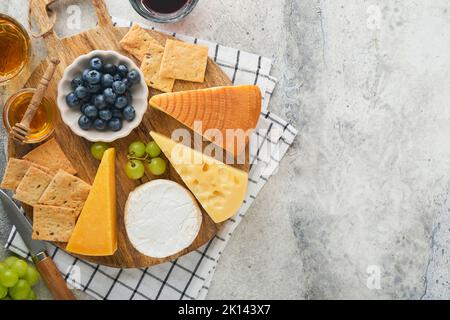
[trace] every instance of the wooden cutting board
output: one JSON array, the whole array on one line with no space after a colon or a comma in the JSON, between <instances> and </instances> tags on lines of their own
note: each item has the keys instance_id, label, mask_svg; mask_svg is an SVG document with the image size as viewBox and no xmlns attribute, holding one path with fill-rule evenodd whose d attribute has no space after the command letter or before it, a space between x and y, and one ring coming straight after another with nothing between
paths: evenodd
<instances>
[{"instance_id":1,"label":"wooden cutting board","mask_svg":"<svg viewBox=\"0 0 450 320\"><path fill-rule=\"evenodd\" d=\"M197 238L190 247L175 255L164 259L157 259L145 256L136 251L127 238L124 222L124 208L128 195L134 188L143 183L158 178L169 179L184 185L181 179L171 165L164 176L156 177L146 173L145 177L138 182L130 180L125 174L124 167L127 160L127 150L130 143L137 140L150 141L149 131L153 130L169 136L174 129L183 127L180 123L165 114L149 107L140 126L127 137L116 141L111 144L117 150L116 173L117 210L119 234L118 239L118 249L115 255L107 257L90 257L80 256L80 258L91 262L115 267L128 268L147 267L168 261L192 251L200 247L214 237L220 225L214 223L204 210L202 227ZM50 57L59 57L61 62L50 85L46 96L56 102L57 85L63 74L64 70L74 59L95 49L106 50L114 50L128 56L120 47L118 43L128 30L128 28L115 28L112 23L103 0L92 0L99 22L97 27L65 39L61 39L51 30L44 37ZM92 184L99 164L90 154L90 142L73 134L69 127L59 120L54 135L65 153L77 169L79 177ZM174 91L179 91L225 85L231 85L231 81L224 73L212 60L208 60L207 72L204 83L195 83L180 81L176 81ZM47 6L56 0L29 0L34 19L42 31L50 29L51 23L47 10ZM35 70L28 81L25 87L36 87L47 65L45 60ZM9 156L14 157L21 157L34 146L19 146L10 140L9 145ZM169 36L154 31L148 32L163 45ZM235 166L248 172L248 159L246 165ZM26 212L31 216L32 207L25 207ZM150 90L150 96L159 92L155 90ZM63 249L64 244L56 244Z\"/></svg>"}]
</instances>

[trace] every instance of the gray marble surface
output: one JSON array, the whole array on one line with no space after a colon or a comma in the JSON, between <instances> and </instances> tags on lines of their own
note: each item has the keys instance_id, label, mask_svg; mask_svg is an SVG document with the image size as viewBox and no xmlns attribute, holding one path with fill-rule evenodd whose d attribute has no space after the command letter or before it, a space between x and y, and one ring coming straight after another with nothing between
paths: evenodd
<instances>
[{"instance_id":1,"label":"gray marble surface","mask_svg":"<svg viewBox=\"0 0 450 320\"><path fill-rule=\"evenodd\" d=\"M281 79L270 108L300 130L299 136L283 161L277 175L271 178L223 253L208 298L325 299L351 298L390 299L450 298L449 274L450 218L448 196L450 176L450 104L450 6L447 0L422 1L416 0L351 1L345 0L240 0L201 0L195 11L183 21L163 28L208 39L270 57L274 60L273 75ZM62 36L80 31L66 27L73 12L65 8L80 1L61 1L55 10L59 13L58 30ZM126 1L108 0L111 15L143 21ZM25 0L0 1L0 12L6 12L25 21L27 9ZM88 5L81 4L83 28L95 25L95 18ZM0 213L1 245L11 227ZM45 299L49 294L41 287L38 294ZM42 46L34 61L45 54ZM0 257L7 254L0 249Z\"/></svg>"}]
</instances>

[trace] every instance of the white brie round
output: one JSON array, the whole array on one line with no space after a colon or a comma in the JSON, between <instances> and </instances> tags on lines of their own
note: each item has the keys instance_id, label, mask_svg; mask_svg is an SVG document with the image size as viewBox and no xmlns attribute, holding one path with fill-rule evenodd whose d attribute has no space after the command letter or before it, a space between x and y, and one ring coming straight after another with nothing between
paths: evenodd
<instances>
[{"instance_id":1,"label":"white brie round","mask_svg":"<svg viewBox=\"0 0 450 320\"><path fill-rule=\"evenodd\" d=\"M136 249L143 254L150 257L163 258L173 255L188 247L196 239L202 223L202 213L195 199L190 192L176 182L161 179L151 181L140 186L130 193L125 208L125 224L129 240Z\"/></svg>"}]
</instances>

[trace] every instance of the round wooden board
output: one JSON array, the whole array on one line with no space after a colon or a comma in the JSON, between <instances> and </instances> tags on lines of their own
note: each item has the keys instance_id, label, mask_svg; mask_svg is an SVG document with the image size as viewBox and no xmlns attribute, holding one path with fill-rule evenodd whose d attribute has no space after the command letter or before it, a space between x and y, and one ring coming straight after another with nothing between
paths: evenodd
<instances>
[{"instance_id":1,"label":"round wooden board","mask_svg":"<svg viewBox=\"0 0 450 320\"><path fill-rule=\"evenodd\" d=\"M86 261L114 267L127 268L136 268L147 267L171 260L197 249L213 238L221 224L215 224L203 209L203 221L201 229L197 237L190 247L168 258L160 259L144 256L134 249L127 237L124 222L124 207L129 194L137 186L153 179L169 179L186 186L171 165L164 176L156 177L146 173L145 177L138 182L130 180L125 174L123 169L127 159L127 149L129 144L137 139L146 142L150 140L149 131L154 130L170 137L173 130L184 126L169 116L152 108L149 108L140 126L127 137L116 141L110 144L117 150L116 171L116 179L118 230L118 249L113 256L101 257L78 256ZM105 50L115 50L125 55L130 56L120 48L118 44L129 28L116 28L112 26L102 0L92 0L99 19L99 26L95 28L69 38L59 39L53 31L44 37L49 51L49 56L57 56L61 60L54 77L49 86L46 96L56 101L58 82L61 78L65 68L78 56L96 49ZM61 146L66 155L77 169L79 177L92 184L99 164L90 154L90 142L77 136L60 120L56 127L54 136ZM231 81L224 73L212 60L208 60L207 70L204 83L195 83L180 81L176 81L174 91L180 91L226 85L231 85ZM35 70L25 86L29 87L36 87L47 65L47 61L43 61ZM39 0L34 0L38 5L33 13L39 25L45 26L48 20L45 14L45 5ZM9 156L20 158L34 146L21 146L9 141ZM163 45L169 36L154 31L148 32ZM248 148L246 165L235 166L248 172ZM27 213L31 216L33 208L24 206ZM150 96L161 92L150 90ZM64 249L64 244L55 244Z\"/></svg>"}]
</instances>

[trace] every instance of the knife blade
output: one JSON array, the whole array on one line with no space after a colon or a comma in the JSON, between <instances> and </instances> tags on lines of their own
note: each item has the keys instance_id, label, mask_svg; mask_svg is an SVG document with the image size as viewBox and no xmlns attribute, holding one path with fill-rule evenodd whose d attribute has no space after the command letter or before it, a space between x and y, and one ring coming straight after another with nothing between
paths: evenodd
<instances>
[{"instance_id":1,"label":"knife blade","mask_svg":"<svg viewBox=\"0 0 450 320\"><path fill-rule=\"evenodd\" d=\"M47 250L46 242L38 240L32 240L32 225L23 213L22 211L10 197L2 190L0 190L0 199L2 202L8 217L11 222L16 228L22 239L29 250L31 255L33 259L41 254Z\"/></svg>"},{"instance_id":2,"label":"knife blade","mask_svg":"<svg viewBox=\"0 0 450 320\"><path fill-rule=\"evenodd\" d=\"M47 247L44 241L32 239L32 226L30 222L26 217L23 212L9 196L2 190L0 190L0 199L3 204L5 210L8 217L20 235L31 254L33 261L40 273L42 278L55 299L60 300L74 300L76 299L72 292L71 292L52 259L47 252Z\"/></svg>"}]
</instances>

